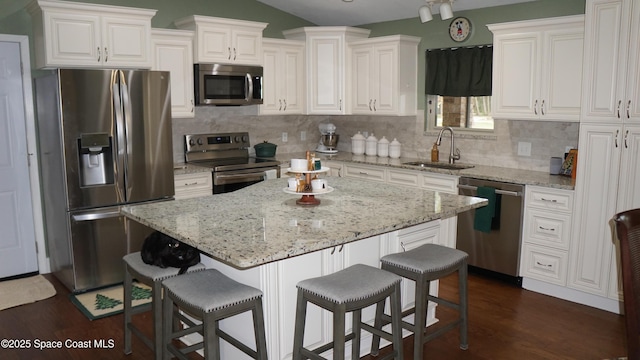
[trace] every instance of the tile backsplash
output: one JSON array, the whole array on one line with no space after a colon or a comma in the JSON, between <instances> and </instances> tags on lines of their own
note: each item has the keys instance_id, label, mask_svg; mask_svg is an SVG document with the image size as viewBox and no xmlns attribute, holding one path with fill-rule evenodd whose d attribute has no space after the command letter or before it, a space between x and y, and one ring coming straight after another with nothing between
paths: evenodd
<instances>
[{"instance_id":1,"label":"tile backsplash","mask_svg":"<svg viewBox=\"0 0 640 360\"><path fill-rule=\"evenodd\" d=\"M301 152L315 149L320 135L317 124L329 122L335 124L340 138L338 145L338 151L350 151L351 145L350 137L359 131L371 132L379 139L384 136L391 141L395 138L402 143L402 157L428 159L431 147L438 133L423 133L423 116L377 116L355 115L340 116L298 115L259 115L257 106L243 106L239 107L196 107L194 119L173 119L173 151L175 164L184 162L184 135L199 133L248 131L252 145L266 140L278 145L277 153ZM579 127L579 123L496 120L494 133L487 136L475 136L456 133L455 144L462 154L459 162L543 171L549 171L549 158L553 156L563 156L566 146L577 147ZM440 160L446 162L449 149L449 136L445 136L440 147ZM531 156L518 156L518 144L522 141L531 143ZM282 132L287 132L287 142L282 141ZM301 132L306 132L306 140L301 140Z\"/></svg>"}]
</instances>

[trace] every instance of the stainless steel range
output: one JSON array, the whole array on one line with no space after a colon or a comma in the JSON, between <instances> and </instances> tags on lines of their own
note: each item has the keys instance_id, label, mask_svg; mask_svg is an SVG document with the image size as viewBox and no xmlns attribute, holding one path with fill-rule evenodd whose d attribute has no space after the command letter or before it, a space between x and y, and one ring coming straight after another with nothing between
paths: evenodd
<instances>
[{"instance_id":1,"label":"stainless steel range","mask_svg":"<svg viewBox=\"0 0 640 360\"><path fill-rule=\"evenodd\" d=\"M185 135L185 161L191 164L211 168L213 180L213 194L230 192L256 183L264 180L269 170L275 170L276 176L280 178L280 162L270 158L258 158L249 156L250 142L248 132L201 134Z\"/></svg>"}]
</instances>

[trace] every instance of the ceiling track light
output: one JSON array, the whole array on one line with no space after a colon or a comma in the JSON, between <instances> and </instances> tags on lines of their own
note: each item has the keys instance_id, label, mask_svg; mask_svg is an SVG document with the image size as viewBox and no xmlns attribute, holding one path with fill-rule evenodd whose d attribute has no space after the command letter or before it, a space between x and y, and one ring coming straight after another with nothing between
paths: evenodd
<instances>
[{"instance_id":1,"label":"ceiling track light","mask_svg":"<svg viewBox=\"0 0 640 360\"><path fill-rule=\"evenodd\" d=\"M422 23L430 22L433 18L433 14L432 10L435 3L440 3L439 12L442 20L447 20L453 18L452 4L455 0L443 0L431 1L427 0L427 4L419 8L419 16Z\"/></svg>"}]
</instances>

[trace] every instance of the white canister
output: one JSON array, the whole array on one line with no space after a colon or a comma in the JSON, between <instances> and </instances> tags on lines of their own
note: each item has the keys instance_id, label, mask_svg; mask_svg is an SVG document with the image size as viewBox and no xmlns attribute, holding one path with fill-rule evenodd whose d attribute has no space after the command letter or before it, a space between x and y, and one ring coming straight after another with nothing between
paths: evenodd
<instances>
[{"instance_id":1,"label":"white canister","mask_svg":"<svg viewBox=\"0 0 640 360\"><path fill-rule=\"evenodd\" d=\"M376 156L377 154L377 146L378 140L374 135L372 132L371 135L366 139L365 150L365 154L369 156Z\"/></svg>"},{"instance_id":2,"label":"white canister","mask_svg":"<svg viewBox=\"0 0 640 360\"><path fill-rule=\"evenodd\" d=\"M401 143L397 141L396 137L389 145L389 157L394 158L399 158L401 154Z\"/></svg>"},{"instance_id":3,"label":"white canister","mask_svg":"<svg viewBox=\"0 0 640 360\"><path fill-rule=\"evenodd\" d=\"M366 138L359 132L356 134L351 138L352 142L352 154L357 155L363 155L365 152L365 146Z\"/></svg>"},{"instance_id":4,"label":"white canister","mask_svg":"<svg viewBox=\"0 0 640 360\"><path fill-rule=\"evenodd\" d=\"M389 142L384 136L378 141L377 148L377 155L380 157L388 157L389 153Z\"/></svg>"}]
</instances>

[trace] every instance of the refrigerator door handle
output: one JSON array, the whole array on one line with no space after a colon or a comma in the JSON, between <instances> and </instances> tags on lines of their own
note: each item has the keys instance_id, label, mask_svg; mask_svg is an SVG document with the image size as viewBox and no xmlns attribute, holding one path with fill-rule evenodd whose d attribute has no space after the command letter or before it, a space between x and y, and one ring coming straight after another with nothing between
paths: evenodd
<instances>
[{"instance_id":1,"label":"refrigerator door handle","mask_svg":"<svg viewBox=\"0 0 640 360\"><path fill-rule=\"evenodd\" d=\"M120 83L122 100L124 115L123 123L126 134L125 142L126 140L125 170L124 175L126 187L127 199L128 201L130 196L130 191L132 187L131 179L129 178L126 169L133 165L130 162L132 145L131 141L132 135L131 137L132 118L133 114L131 102L131 98L128 85L123 71L119 70L120 78Z\"/></svg>"},{"instance_id":2,"label":"refrigerator door handle","mask_svg":"<svg viewBox=\"0 0 640 360\"><path fill-rule=\"evenodd\" d=\"M111 83L114 113L114 117L115 127L114 131L116 139L116 152L115 156L117 157L116 163L118 164L116 171L117 181L116 191L118 192L118 197L119 201L126 201L124 185L125 175L124 171L127 151L125 144L126 136L124 120L123 107L120 84L122 77L121 70L112 70Z\"/></svg>"},{"instance_id":3,"label":"refrigerator door handle","mask_svg":"<svg viewBox=\"0 0 640 360\"><path fill-rule=\"evenodd\" d=\"M80 214L76 215L72 215L73 221L77 222L88 221L92 221L105 219L118 217L122 216L119 210L109 210L111 211L97 212Z\"/></svg>"}]
</instances>

